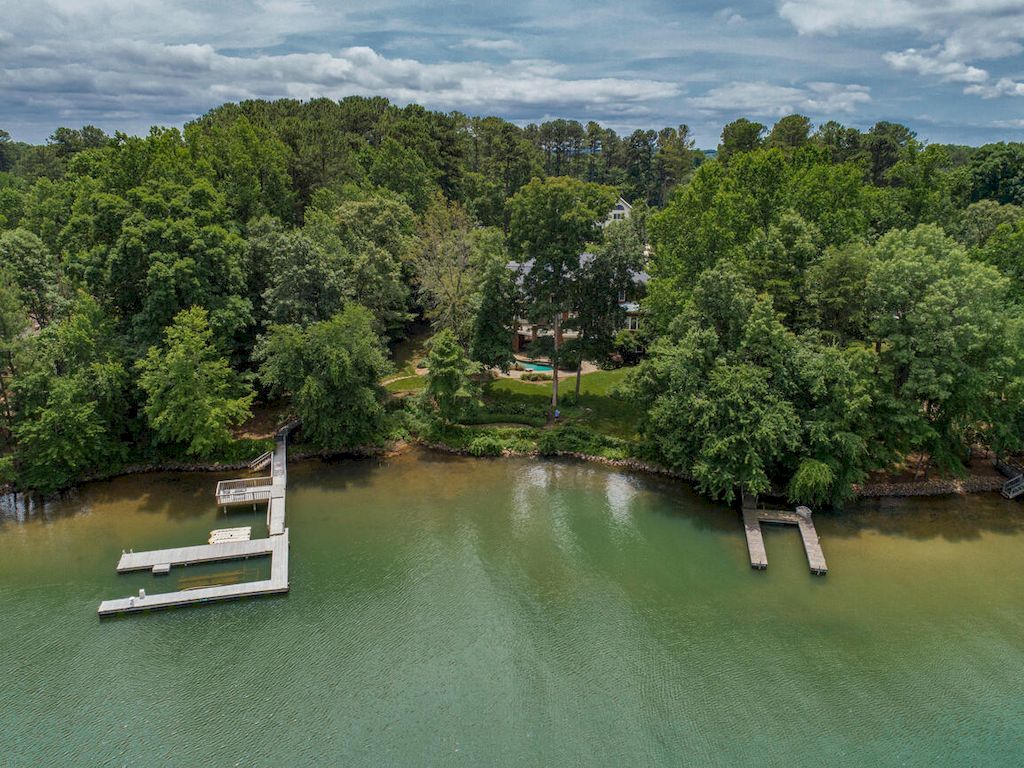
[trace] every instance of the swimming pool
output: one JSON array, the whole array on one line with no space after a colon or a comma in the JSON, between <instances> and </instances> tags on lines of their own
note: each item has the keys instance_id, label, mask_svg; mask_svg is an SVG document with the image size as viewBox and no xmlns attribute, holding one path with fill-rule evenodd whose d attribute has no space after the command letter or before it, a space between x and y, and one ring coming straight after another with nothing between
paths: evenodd
<instances>
[{"instance_id":1,"label":"swimming pool","mask_svg":"<svg viewBox=\"0 0 1024 768\"><path fill-rule=\"evenodd\" d=\"M539 363L531 362L517 361L519 366L526 371L541 372L550 372L554 369L551 365Z\"/></svg>"}]
</instances>

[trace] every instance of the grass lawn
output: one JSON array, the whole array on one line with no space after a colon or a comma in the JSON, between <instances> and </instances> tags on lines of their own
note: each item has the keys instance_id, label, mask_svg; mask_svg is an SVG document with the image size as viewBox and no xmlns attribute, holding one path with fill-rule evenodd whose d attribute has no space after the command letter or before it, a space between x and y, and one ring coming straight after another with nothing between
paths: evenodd
<instances>
[{"instance_id":1,"label":"grass lawn","mask_svg":"<svg viewBox=\"0 0 1024 768\"><path fill-rule=\"evenodd\" d=\"M589 427L600 433L629 440L636 439L639 410L629 402L611 396L612 390L624 380L630 369L623 368L607 371L599 371L584 375L581 380L581 397L577 404L560 404L561 419L566 423L575 423ZM494 409L520 409L539 414L545 412L551 399L552 382L531 383L513 379L499 379L483 385L484 400ZM575 376L570 376L560 380L560 395L564 397L574 392Z\"/></svg>"},{"instance_id":2,"label":"grass lawn","mask_svg":"<svg viewBox=\"0 0 1024 768\"><path fill-rule=\"evenodd\" d=\"M395 393L412 392L419 391L425 388L426 384L426 377L414 374L393 380L386 384L385 388L388 392Z\"/></svg>"}]
</instances>

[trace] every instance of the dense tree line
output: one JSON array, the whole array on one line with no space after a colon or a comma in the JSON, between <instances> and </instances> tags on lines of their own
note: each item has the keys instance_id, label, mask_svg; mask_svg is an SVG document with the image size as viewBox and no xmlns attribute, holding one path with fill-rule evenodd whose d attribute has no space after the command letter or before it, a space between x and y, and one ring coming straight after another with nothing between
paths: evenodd
<instances>
[{"instance_id":1,"label":"dense tree line","mask_svg":"<svg viewBox=\"0 0 1024 768\"><path fill-rule=\"evenodd\" d=\"M868 473L914 456L917 466L962 473L973 446L986 445L1003 454L1024 449L1024 353L1021 348L1024 248L1021 211L1013 202L1021 145L994 145L969 152L958 164L949 148L921 145L905 127L881 123L865 134L827 122L813 135L805 118L783 118L767 135L764 126L743 120L726 127L717 160L703 164L649 224L655 248L647 330L652 352L632 381L631 390L646 412L642 429L656 458L693 476L704 490L730 499L739 485L756 494L772 491L809 503L841 502Z\"/></svg>"},{"instance_id":2,"label":"dense tree line","mask_svg":"<svg viewBox=\"0 0 1024 768\"><path fill-rule=\"evenodd\" d=\"M508 367L515 317L576 328L578 338L548 351L566 364L611 360L622 318L616 294L644 265L654 277L644 307L643 340L651 351L629 388L644 408L644 451L695 476L707 491L728 497L737 484L811 501L840 501L866 472L912 455L955 471L978 441L1002 451L1019 450L1023 429L1020 302L1024 296L1024 145L1002 144L973 148L924 145L905 127L883 122L866 131L789 115L771 128L744 119L726 126L714 157L696 150L687 126L622 135L596 124L559 120L529 126L354 97L338 101L251 101L220 106L180 130L155 128L144 137L60 127L45 146L26 145L0 132L0 473L25 487L49 490L128 462L170 457L223 458L234 449L233 428L246 420L256 399L284 398L303 419L308 439L331 450L372 442L387 433L389 416L380 383L389 370L387 349L416 317L429 321L438 334L430 348L431 379L422 402L444 423L456 418L473 392L471 374L481 366ZM619 194L635 203L632 222L597 227ZM654 243L653 260L644 264L644 241ZM510 260L533 265L516 274Z\"/></svg>"}]
</instances>

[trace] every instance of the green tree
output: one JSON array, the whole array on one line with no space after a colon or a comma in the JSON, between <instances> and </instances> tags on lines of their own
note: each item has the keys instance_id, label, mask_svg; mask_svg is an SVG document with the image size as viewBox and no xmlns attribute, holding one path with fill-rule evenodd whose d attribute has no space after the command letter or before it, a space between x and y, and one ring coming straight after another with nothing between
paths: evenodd
<instances>
[{"instance_id":1,"label":"green tree","mask_svg":"<svg viewBox=\"0 0 1024 768\"><path fill-rule=\"evenodd\" d=\"M876 260L868 276L865 295L869 315L868 332L873 340L879 376L879 414L894 421L878 430L885 444L903 455L914 452L927 454L944 470L961 470L973 427L985 417L993 380L1005 363L1004 349L1008 317L1006 297L1009 282L990 266L975 262L936 226L922 225L910 232L893 232L881 239L875 249Z\"/></svg>"},{"instance_id":2,"label":"green tree","mask_svg":"<svg viewBox=\"0 0 1024 768\"><path fill-rule=\"evenodd\" d=\"M0 265L14 280L33 320L41 327L45 327L51 320L55 311L61 277L59 264L40 239L22 228L0 233Z\"/></svg>"},{"instance_id":3,"label":"green tree","mask_svg":"<svg viewBox=\"0 0 1024 768\"><path fill-rule=\"evenodd\" d=\"M808 144L810 140L810 135L812 126L810 120L805 115L793 114L782 118L773 126L766 140L767 146L781 149L787 152L798 149Z\"/></svg>"},{"instance_id":4,"label":"green tree","mask_svg":"<svg viewBox=\"0 0 1024 768\"><path fill-rule=\"evenodd\" d=\"M11 386L14 410L15 461L19 486L47 493L67 486L88 472L117 466L126 457L129 403L128 394L129 377L124 362L123 344L99 304L91 297L83 295L77 298L66 317L52 323L39 334L22 340L15 355L15 368Z\"/></svg>"},{"instance_id":5,"label":"green tree","mask_svg":"<svg viewBox=\"0 0 1024 768\"><path fill-rule=\"evenodd\" d=\"M350 449L378 441L384 430L383 390L378 381L390 370L383 345L374 329L374 318L366 308L350 303L338 314L326 321L312 324L304 328L293 325L273 325L258 346L256 356L260 362L259 377L276 395L289 395L303 425L304 435L313 443L327 450Z\"/></svg>"},{"instance_id":6,"label":"green tree","mask_svg":"<svg viewBox=\"0 0 1024 768\"><path fill-rule=\"evenodd\" d=\"M415 267L419 290L419 297L425 308L425 314L436 330L449 329L455 334L461 344L468 344L471 334L474 313L479 300L479 286L482 263L481 246L491 245L495 239L476 231L464 209L439 198L424 217L420 238L421 249L416 257Z\"/></svg>"},{"instance_id":7,"label":"green tree","mask_svg":"<svg viewBox=\"0 0 1024 768\"><path fill-rule=\"evenodd\" d=\"M479 304L473 321L470 352L472 359L487 367L495 367L507 372L513 361L512 339L520 308L520 296L517 281L518 272L508 268L503 245L499 244L498 257L487 259L481 275Z\"/></svg>"},{"instance_id":8,"label":"green tree","mask_svg":"<svg viewBox=\"0 0 1024 768\"><path fill-rule=\"evenodd\" d=\"M587 242L598 239L599 223L611 209L617 197L613 189L564 177L541 180L535 179L521 189L511 200L510 246L515 254L531 264L522 279L526 308L530 318L550 322L554 342L552 360L554 371L551 410L552 414L558 405L558 368L563 316L573 310L573 299L581 268L580 256Z\"/></svg>"},{"instance_id":9,"label":"green tree","mask_svg":"<svg viewBox=\"0 0 1024 768\"><path fill-rule=\"evenodd\" d=\"M163 347L151 347L146 356L138 362L139 386L146 396L144 412L158 442L181 445L189 456L214 457L232 442L231 428L251 417L251 407L255 394L242 377L232 370L227 359L217 350L207 311L201 307L193 307L179 313L165 331Z\"/></svg>"},{"instance_id":10,"label":"green tree","mask_svg":"<svg viewBox=\"0 0 1024 768\"><path fill-rule=\"evenodd\" d=\"M313 241L305 231L297 230L276 237L269 235L277 241L277 247L269 260L269 283L262 296L267 324L305 324L327 320L342 309L347 290L341 265L325 249Z\"/></svg>"},{"instance_id":11,"label":"green tree","mask_svg":"<svg viewBox=\"0 0 1024 768\"><path fill-rule=\"evenodd\" d=\"M475 394L475 388L470 376L479 370L479 365L469 360L461 343L450 329L443 329L432 337L428 344L427 369L427 382L423 394L424 401L433 404L443 424L448 424L457 419L473 399Z\"/></svg>"},{"instance_id":12,"label":"green tree","mask_svg":"<svg viewBox=\"0 0 1024 768\"><path fill-rule=\"evenodd\" d=\"M414 257L419 247L416 216L404 202L386 193L367 193L349 188L345 190L345 197L331 206L330 210L308 210L304 230L313 242L325 249L338 272L342 276L346 301L360 304L370 310L375 318L377 331L391 338L400 337L407 322L413 318L409 310L409 285Z\"/></svg>"},{"instance_id":13,"label":"green tree","mask_svg":"<svg viewBox=\"0 0 1024 768\"><path fill-rule=\"evenodd\" d=\"M584 359L607 363L615 349L616 336L623 326L626 314L619 302L620 295L627 294L634 288L635 275L641 269L644 258L643 245L629 221L611 222L604 230L602 242L583 266L576 289L575 312L570 325L577 330L577 337L573 346L578 360L575 387L576 397L580 394L582 364Z\"/></svg>"},{"instance_id":14,"label":"green tree","mask_svg":"<svg viewBox=\"0 0 1024 768\"><path fill-rule=\"evenodd\" d=\"M29 319L16 288L13 276L0 265L0 401L0 409L4 422L3 435L5 442L10 438L14 424L12 382L18 369L15 359L25 342L25 336L29 326Z\"/></svg>"},{"instance_id":15,"label":"green tree","mask_svg":"<svg viewBox=\"0 0 1024 768\"><path fill-rule=\"evenodd\" d=\"M370 181L399 195L414 211L423 212L429 205L436 187L431 170L420 154L415 150L407 147L392 138L386 138L378 149L372 152L372 159L369 164L368 177Z\"/></svg>"},{"instance_id":16,"label":"green tree","mask_svg":"<svg viewBox=\"0 0 1024 768\"><path fill-rule=\"evenodd\" d=\"M763 135L766 128L763 124L741 118L724 126L721 137L721 142L718 147L718 159L723 163L728 163L736 154L753 151L763 144Z\"/></svg>"}]
</instances>

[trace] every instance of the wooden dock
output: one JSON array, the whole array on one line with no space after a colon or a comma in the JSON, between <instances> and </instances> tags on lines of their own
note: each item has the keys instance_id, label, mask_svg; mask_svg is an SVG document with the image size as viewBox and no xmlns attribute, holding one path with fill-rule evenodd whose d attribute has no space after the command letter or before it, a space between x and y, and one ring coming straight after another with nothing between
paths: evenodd
<instances>
[{"instance_id":1,"label":"wooden dock","mask_svg":"<svg viewBox=\"0 0 1024 768\"><path fill-rule=\"evenodd\" d=\"M118 567L119 572L149 568L155 560L174 565L235 559L269 554L271 558L271 577L266 580L197 588L172 592L129 597L103 601L97 610L100 616L129 613L251 596L284 593L289 590L288 573L288 534L287 529L282 535L248 542L233 542L215 545L207 545L124 555Z\"/></svg>"},{"instance_id":2,"label":"wooden dock","mask_svg":"<svg viewBox=\"0 0 1024 768\"><path fill-rule=\"evenodd\" d=\"M267 502L268 538L249 540L250 527L213 530L208 544L142 552L123 553L116 569L120 573L143 570L164 574L177 566L233 560L269 555L271 559L271 575L267 580L199 587L158 594L146 594L141 589L138 596L103 601L97 610L100 616L129 613L243 597L287 592L289 588L288 571L288 530L285 526L285 513L287 470L287 435L295 425L287 425L278 435L272 455L259 457L253 464L262 467L270 464L272 474L268 477L221 481L216 488L217 503L222 506Z\"/></svg>"},{"instance_id":3,"label":"wooden dock","mask_svg":"<svg viewBox=\"0 0 1024 768\"><path fill-rule=\"evenodd\" d=\"M767 569L767 556L760 523L792 524L798 526L811 572L817 575L825 575L828 570L826 562L812 518L811 511L806 507L798 507L796 512L743 507L743 520L751 566L758 569Z\"/></svg>"}]
</instances>

